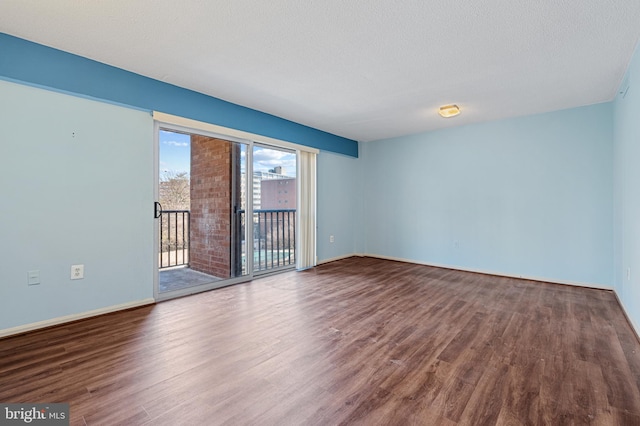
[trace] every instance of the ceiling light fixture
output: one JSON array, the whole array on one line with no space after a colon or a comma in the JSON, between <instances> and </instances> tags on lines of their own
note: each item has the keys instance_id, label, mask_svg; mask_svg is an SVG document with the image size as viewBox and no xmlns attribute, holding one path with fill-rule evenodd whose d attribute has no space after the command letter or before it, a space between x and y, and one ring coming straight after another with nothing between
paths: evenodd
<instances>
[{"instance_id":1,"label":"ceiling light fixture","mask_svg":"<svg viewBox=\"0 0 640 426\"><path fill-rule=\"evenodd\" d=\"M439 111L439 115L445 118L448 118L456 116L460 114L460 110L458 106L454 104L455 105L448 105L440 107Z\"/></svg>"}]
</instances>

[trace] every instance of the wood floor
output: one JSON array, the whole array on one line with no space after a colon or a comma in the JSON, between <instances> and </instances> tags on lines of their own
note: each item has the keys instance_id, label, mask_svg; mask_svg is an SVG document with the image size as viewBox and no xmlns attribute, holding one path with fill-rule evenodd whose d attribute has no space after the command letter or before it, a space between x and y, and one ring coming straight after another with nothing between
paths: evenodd
<instances>
[{"instance_id":1,"label":"wood floor","mask_svg":"<svg viewBox=\"0 0 640 426\"><path fill-rule=\"evenodd\" d=\"M0 402L70 402L71 424L84 425L246 425L495 425L640 425L640 346L611 292L532 282L366 258L350 258L303 272L291 272L147 307L111 314L20 336L0 340Z\"/></svg>"}]
</instances>

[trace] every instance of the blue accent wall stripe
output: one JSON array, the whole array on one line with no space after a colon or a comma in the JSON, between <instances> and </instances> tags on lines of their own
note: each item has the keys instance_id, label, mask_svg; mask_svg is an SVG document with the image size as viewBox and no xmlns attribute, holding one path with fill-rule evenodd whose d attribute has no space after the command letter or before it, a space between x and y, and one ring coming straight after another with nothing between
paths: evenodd
<instances>
[{"instance_id":1,"label":"blue accent wall stripe","mask_svg":"<svg viewBox=\"0 0 640 426\"><path fill-rule=\"evenodd\" d=\"M235 104L213 97L156 80L83 57L65 52L2 33L0 33L0 77L10 80L103 100L150 111L154 110L300 144L353 157L358 157L358 145L356 141L341 137L262 112Z\"/></svg>"}]
</instances>

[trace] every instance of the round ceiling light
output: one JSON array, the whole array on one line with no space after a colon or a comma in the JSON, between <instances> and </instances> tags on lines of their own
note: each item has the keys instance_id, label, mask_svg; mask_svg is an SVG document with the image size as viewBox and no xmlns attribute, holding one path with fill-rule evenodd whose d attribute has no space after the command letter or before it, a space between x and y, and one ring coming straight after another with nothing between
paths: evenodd
<instances>
[{"instance_id":1,"label":"round ceiling light","mask_svg":"<svg viewBox=\"0 0 640 426\"><path fill-rule=\"evenodd\" d=\"M460 114L460 110L458 106L454 104L450 105L448 105L440 107L439 111L439 115L445 118L448 118L456 116Z\"/></svg>"}]
</instances>

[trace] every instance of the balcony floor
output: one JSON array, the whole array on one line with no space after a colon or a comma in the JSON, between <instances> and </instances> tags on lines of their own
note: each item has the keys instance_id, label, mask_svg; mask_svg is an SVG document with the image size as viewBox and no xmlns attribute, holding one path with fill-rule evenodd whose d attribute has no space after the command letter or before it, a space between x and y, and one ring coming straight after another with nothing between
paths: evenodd
<instances>
[{"instance_id":1,"label":"balcony floor","mask_svg":"<svg viewBox=\"0 0 640 426\"><path fill-rule=\"evenodd\" d=\"M160 293L188 288L213 282L221 281L222 279L217 277L193 270L187 267L176 267L172 268L160 270L159 275L159 293Z\"/></svg>"}]
</instances>

